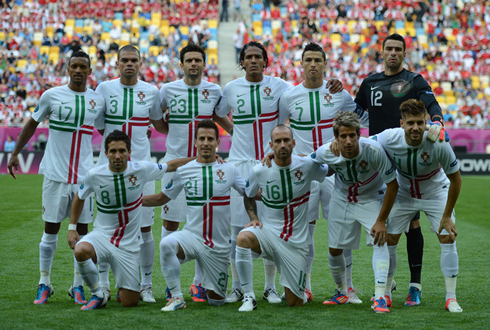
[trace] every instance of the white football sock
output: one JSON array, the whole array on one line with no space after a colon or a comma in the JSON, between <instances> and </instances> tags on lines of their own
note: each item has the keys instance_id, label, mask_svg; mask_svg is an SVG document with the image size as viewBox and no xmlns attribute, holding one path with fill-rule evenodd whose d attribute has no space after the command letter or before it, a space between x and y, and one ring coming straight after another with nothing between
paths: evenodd
<instances>
[{"instance_id":1,"label":"white football sock","mask_svg":"<svg viewBox=\"0 0 490 330\"><path fill-rule=\"evenodd\" d=\"M353 259L352 250L350 249L345 249L344 248L343 253L345 259L346 269L346 279L347 287L350 288L354 288L352 278L352 269Z\"/></svg>"},{"instance_id":2,"label":"white football sock","mask_svg":"<svg viewBox=\"0 0 490 330\"><path fill-rule=\"evenodd\" d=\"M398 245L394 245L392 246L388 246L388 248L390 259L389 268L386 285L384 295L388 295L390 298L392 297L391 292L391 288L393 281L397 265L397 249Z\"/></svg>"},{"instance_id":3,"label":"white football sock","mask_svg":"<svg viewBox=\"0 0 490 330\"><path fill-rule=\"evenodd\" d=\"M265 273L265 280L264 291L268 290L269 289L274 289L275 291L275 281L276 271L277 269L274 262L271 260L263 258L263 261Z\"/></svg>"},{"instance_id":4,"label":"white football sock","mask_svg":"<svg viewBox=\"0 0 490 330\"><path fill-rule=\"evenodd\" d=\"M173 297L178 297L183 299L183 295L181 291L180 274L181 270L181 266L179 260L177 256L179 245L177 241L173 237L169 236L162 239L160 243L160 253L161 269L167 285Z\"/></svg>"},{"instance_id":5,"label":"white football sock","mask_svg":"<svg viewBox=\"0 0 490 330\"><path fill-rule=\"evenodd\" d=\"M238 288L236 289L242 290L240 283L240 279L236 268L236 236L237 238L239 232L241 231L242 227L232 226L231 247L231 261L232 283L232 289Z\"/></svg>"},{"instance_id":6,"label":"white football sock","mask_svg":"<svg viewBox=\"0 0 490 330\"><path fill-rule=\"evenodd\" d=\"M336 284L337 288L342 294L347 295L347 286L345 272L345 259L343 254L336 256L332 256L329 252L329 265L334 281Z\"/></svg>"},{"instance_id":7,"label":"white football sock","mask_svg":"<svg viewBox=\"0 0 490 330\"><path fill-rule=\"evenodd\" d=\"M441 269L445 279L446 289L446 300L452 298L456 298L456 287L457 277L459 270L459 260L456 246L456 242L450 244L441 244L441 260L440 258Z\"/></svg>"},{"instance_id":8,"label":"white football sock","mask_svg":"<svg viewBox=\"0 0 490 330\"><path fill-rule=\"evenodd\" d=\"M384 296L385 289L387 281L388 274L389 268L389 263L390 257L388 247L386 242L382 247L375 245L373 247L373 251L372 266L374 271L375 281L375 299L377 300Z\"/></svg>"},{"instance_id":9,"label":"white football sock","mask_svg":"<svg viewBox=\"0 0 490 330\"><path fill-rule=\"evenodd\" d=\"M143 243L140 247L140 255L139 255L141 274L141 287L146 288L152 285L152 272L155 254L155 242L151 230L148 232L141 232Z\"/></svg>"},{"instance_id":10,"label":"white football sock","mask_svg":"<svg viewBox=\"0 0 490 330\"><path fill-rule=\"evenodd\" d=\"M311 284L311 271L315 253L314 240L314 233L316 225L317 224L311 223L310 223L308 227L309 253L308 251L307 261L307 265L306 274L307 272L306 281L306 287L310 290L312 289Z\"/></svg>"},{"instance_id":11,"label":"white football sock","mask_svg":"<svg viewBox=\"0 0 490 330\"><path fill-rule=\"evenodd\" d=\"M255 297L253 289L253 270L252 251L248 248L244 248L237 246L236 249L236 267L241 281L241 285L246 295L252 295Z\"/></svg>"},{"instance_id":12,"label":"white football sock","mask_svg":"<svg viewBox=\"0 0 490 330\"><path fill-rule=\"evenodd\" d=\"M50 284L50 274L54 257L55 252L57 247L58 235L56 234L48 234L44 232L39 247L40 272L41 276L40 277L39 284L44 284L48 286Z\"/></svg>"},{"instance_id":13,"label":"white football sock","mask_svg":"<svg viewBox=\"0 0 490 330\"><path fill-rule=\"evenodd\" d=\"M110 267L109 263L101 262L100 261L97 265L99 274L99 280L100 286L105 288L110 289L109 274Z\"/></svg>"},{"instance_id":14,"label":"white football sock","mask_svg":"<svg viewBox=\"0 0 490 330\"><path fill-rule=\"evenodd\" d=\"M73 257L74 259L74 274L73 287L77 287L83 285L83 281L78 269L78 263L75 257ZM83 239L82 238L86 235L79 235L79 241Z\"/></svg>"},{"instance_id":15,"label":"white football sock","mask_svg":"<svg viewBox=\"0 0 490 330\"><path fill-rule=\"evenodd\" d=\"M79 271L83 279L89 288L92 294L102 298L103 294L101 288L99 285L97 268L92 259L88 259L84 261L77 262Z\"/></svg>"}]
</instances>

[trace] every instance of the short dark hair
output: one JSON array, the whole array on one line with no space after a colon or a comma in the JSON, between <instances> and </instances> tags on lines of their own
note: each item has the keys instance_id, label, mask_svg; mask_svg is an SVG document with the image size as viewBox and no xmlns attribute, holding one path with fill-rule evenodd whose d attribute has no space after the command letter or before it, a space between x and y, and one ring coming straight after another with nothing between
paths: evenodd
<instances>
[{"instance_id":1,"label":"short dark hair","mask_svg":"<svg viewBox=\"0 0 490 330\"><path fill-rule=\"evenodd\" d=\"M195 138L197 139L197 135L200 128L213 129L215 130L216 139L219 139L219 130L217 126L212 120L206 119L199 122L196 128L195 134Z\"/></svg>"},{"instance_id":2,"label":"short dark hair","mask_svg":"<svg viewBox=\"0 0 490 330\"><path fill-rule=\"evenodd\" d=\"M423 114L425 119L426 115L427 117L427 112L424 104L422 101L414 99L409 99L405 101L400 105L400 110L402 118L403 119L408 115L418 116L419 115Z\"/></svg>"},{"instance_id":3,"label":"short dark hair","mask_svg":"<svg viewBox=\"0 0 490 330\"><path fill-rule=\"evenodd\" d=\"M384 50L385 44L387 41L388 40L392 40L401 41L403 44L403 49L405 52L406 48L406 43L404 38L400 34L394 33L385 38L382 45L383 50Z\"/></svg>"},{"instance_id":4,"label":"short dark hair","mask_svg":"<svg viewBox=\"0 0 490 330\"><path fill-rule=\"evenodd\" d=\"M201 53L203 58L203 62L206 62L206 54L204 49L200 46L192 42L190 42L187 46L183 47L180 52L180 62L183 63L184 63L184 57L186 53L191 52L197 52Z\"/></svg>"},{"instance_id":5,"label":"short dark hair","mask_svg":"<svg viewBox=\"0 0 490 330\"><path fill-rule=\"evenodd\" d=\"M126 45L122 47L118 50L117 57L118 61L120 57L120 53L123 51L125 51L136 52L138 54L138 58L141 58L140 53L140 51L135 46L131 45Z\"/></svg>"},{"instance_id":6,"label":"short dark hair","mask_svg":"<svg viewBox=\"0 0 490 330\"><path fill-rule=\"evenodd\" d=\"M121 141L125 142L128 151L131 150L131 142L129 136L125 133L119 130L115 130L109 134L106 138L104 144L105 151L108 151L109 145L110 142L117 141Z\"/></svg>"},{"instance_id":7,"label":"short dark hair","mask_svg":"<svg viewBox=\"0 0 490 330\"><path fill-rule=\"evenodd\" d=\"M86 58L88 60L89 64L89 69L91 65L91 63L90 56L86 53L82 51L77 51L73 53L72 54L69 59L68 64L69 67L70 65L71 59L74 58Z\"/></svg>"},{"instance_id":8,"label":"short dark hair","mask_svg":"<svg viewBox=\"0 0 490 330\"><path fill-rule=\"evenodd\" d=\"M272 142L272 132L273 134L274 130L279 129L283 129L285 128L289 130L292 138L294 138L293 136L293 132L291 128L287 125L283 124L279 124L277 125L271 130L270 139Z\"/></svg>"},{"instance_id":9,"label":"short dark hair","mask_svg":"<svg viewBox=\"0 0 490 330\"><path fill-rule=\"evenodd\" d=\"M350 111L346 112L343 112L337 115L334 119L333 128L335 138L339 136L339 129L341 126L348 127L354 127L358 136L360 135L360 128L361 124L360 120L358 116L355 112L351 112Z\"/></svg>"},{"instance_id":10,"label":"short dark hair","mask_svg":"<svg viewBox=\"0 0 490 330\"><path fill-rule=\"evenodd\" d=\"M326 61L326 55L324 49L319 45L313 42L309 42L304 48L301 58L303 61L305 53L308 51L321 52L324 62Z\"/></svg>"},{"instance_id":11,"label":"short dark hair","mask_svg":"<svg viewBox=\"0 0 490 330\"><path fill-rule=\"evenodd\" d=\"M267 52L263 45L260 43L255 41L251 41L244 45L240 53L240 57L239 58L240 62L239 67L241 70L245 70L245 69L241 63L244 60L245 56L245 52L248 48L252 47L256 47L260 49L262 51L262 55L265 63L264 68L264 69L268 67L269 63Z\"/></svg>"}]
</instances>

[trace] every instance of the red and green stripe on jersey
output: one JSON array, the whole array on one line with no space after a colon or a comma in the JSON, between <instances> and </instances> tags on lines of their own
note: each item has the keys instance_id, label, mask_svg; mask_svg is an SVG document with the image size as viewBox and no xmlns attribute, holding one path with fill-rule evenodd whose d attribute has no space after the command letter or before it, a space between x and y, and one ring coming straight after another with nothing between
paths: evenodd
<instances>
[{"instance_id":1,"label":"red and green stripe on jersey","mask_svg":"<svg viewBox=\"0 0 490 330\"><path fill-rule=\"evenodd\" d=\"M174 98L170 101L169 110L169 124L188 125L187 133L188 135L188 140L187 157L197 156L197 149L194 145L194 138L198 123L203 120L207 119L211 120L214 116L210 115L199 114L199 105L198 88L188 88L187 93L187 100Z\"/></svg>"},{"instance_id":2,"label":"red and green stripe on jersey","mask_svg":"<svg viewBox=\"0 0 490 330\"><path fill-rule=\"evenodd\" d=\"M418 175L417 166L417 155L419 150L415 148L407 148L407 151L405 169L402 165L402 159L394 153L393 159L396 165L399 174L409 180L410 184L410 193L412 198L422 199L422 195L419 183L422 181L430 180L439 173L442 167L440 166L436 169L427 174L423 175Z\"/></svg>"},{"instance_id":3,"label":"red and green stripe on jersey","mask_svg":"<svg viewBox=\"0 0 490 330\"><path fill-rule=\"evenodd\" d=\"M253 139L255 155L255 160L260 160L265 156L264 151L264 133L263 124L277 120L279 113L277 109L272 112L262 113L262 107L260 93L260 85L250 85L250 113L242 109L245 105L245 99L238 99L238 103L236 111L233 115L233 125L244 125L251 124L253 129ZM267 139L269 132L267 132Z\"/></svg>"},{"instance_id":4,"label":"red and green stripe on jersey","mask_svg":"<svg viewBox=\"0 0 490 330\"><path fill-rule=\"evenodd\" d=\"M62 103L66 103L66 105L60 105L58 113L54 112L51 115L49 121L49 128L53 130L69 133L72 133L72 137L67 182L71 184L78 184L78 170L80 158L81 147L83 135L93 136L94 127L89 125L84 125L85 109L85 95L75 95L75 109L71 107L72 103L68 101Z\"/></svg>"},{"instance_id":5,"label":"red and green stripe on jersey","mask_svg":"<svg viewBox=\"0 0 490 330\"><path fill-rule=\"evenodd\" d=\"M142 200L143 196L142 194L134 201L129 203L127 202L126 187L124 180L124 174L113 175L113 182L106 185L100 185L100 189L103 189L112 185L109 190L102 190L97 200L97 211L102 213L111 214L117 214L119 227L114 232L110 240L112 244L118 247L122 238L124 237L126 227L130 220L130 212L135 210L142 205ZM114 191L114 196L111 196L110 191ZM111 200L113 197L115 201Z\"/></svg>"},{"instance_id":6,"label":"red and green stripe on jersey","mask_svg":"<svg viewBox=\"0 0 490 330\"><path fill-rule=\"evenodd\" d=\"M284 221L281 233L280 238L287 242L293 233L294 217L294 209L309 201L310 192L309 190L301 196L294 198L293 184L291 177L290 169L279 169L280 181L277 185L276 180L267 180L266 190L262 192L262 200L265 206L274 209L283 209Z\"/></svg>"},{"instance_id":7,"label":"red and green stripe on jersey","mask_svg":"<svg viewBox=\"0 0 490 330\"><path fill-rule=\"evenodd\" d=\"M133 131L134 127L149 127L149 117L133 117L134 103L134 90L131 88L123 88L123 99L122 112L118 115L118 109L119 107L118 100L111 95L110 105L107 110L105 116L105 123L119 126L121 131L122 131L128 135L130 139L132 139ZM128 159L131 160L130 156Z\"/></svg>"},{"instance_id":8,"label":"red and green stripe on jersey","mask_svg":"<svg viewBox=\"0 0 490 330\"><path fill-rule=\"evenodd\" d=\"M230 195L222 196L213 196L213 166L202 166L202 181L197 175L195 180L190 179L185 183L186 191L186 199L188 207L197 206L202 206L203 210L203 220L202 235L204 239L204 244L212 248L215 246L213 239L213 209L214 207L230 205ZM198 182L202 182L201 192L199 192Z\"/></svg>"},{"instance_id":9,"label":"red and green stripe on jersey","mask_svg":"<svg viewBox=\"0 0 490 330\"><path fill-rule=\"evenodd\" d=\"M312 137L313 150L317 150L323 144L323 135L322 131L333 127L333 118L329 119L322 119L322 115L320 97L320 91L310 91L309 94L309 108L310 120L306 121L302 119L304 110L303 107L296 107L295 110L301 111L297 119L290 118L290 122L291 128L304 131L311 131Z\"/></svg>"},{"instance_id":10,"label":"red and green stripe on jersey","mask_svg":"<svg viewBox=\"0 0 490 330\"><path fill-rule=\"evenodd\" d=\"M359 181L357 169L357 164L356 160L347 160L344 166L334 166L336 172L339 176L342 181L347 184L352 183L348 187L348 193L347 198L348 202L358 203L359 190L360 188L369 184L376 179L379 174L380 173L376 172L370 177L364 181ZM341 172L344 167L345 169L345 173Z\"/></svg>"}]
</instances>

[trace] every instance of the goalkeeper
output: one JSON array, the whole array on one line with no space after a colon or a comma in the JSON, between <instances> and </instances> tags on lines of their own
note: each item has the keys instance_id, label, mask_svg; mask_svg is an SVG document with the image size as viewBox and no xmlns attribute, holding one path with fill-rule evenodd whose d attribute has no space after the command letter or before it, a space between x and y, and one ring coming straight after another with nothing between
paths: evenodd
<instances>
[{"instance_id":1,"label":"goalkeeper","mask_svg":"<svg viewBox=\"0 0 490 330\"><path fill-rule=\"evenodd\" d=\"M356 96L355 101L358 105L369 112L369 136L382 132L384 129L399 127L401 118L399 108L402 103L409 99L421 100L430 114L431 121L439 125L440 133L443 139L449 140L442 124L442 112L429 84L421 75L407 70L403 68L406 55L406 44L404 38L398 34L392 34L383 41L382 50L385 71L371 75L363 81ZM424 241L420 227L420 215L416 213L410 225L410 230L407 234L407 248L411 277L408 297L405 306L420 305L421 289L421 276ZM435 133L431 130L431 136Z\"/></svg>"}]
</instances>

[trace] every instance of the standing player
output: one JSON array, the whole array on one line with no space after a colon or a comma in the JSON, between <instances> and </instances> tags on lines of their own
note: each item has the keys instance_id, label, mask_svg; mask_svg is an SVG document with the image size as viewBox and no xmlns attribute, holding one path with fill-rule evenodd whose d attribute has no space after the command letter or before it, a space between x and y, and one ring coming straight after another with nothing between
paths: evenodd
<instances>
[{"instance_id":1,"label":"standing player","mask_svg":"<svg viewBox=\"0 0 490 330\"><path fill-rule=\"evenodd\" d=\"M331 94L326 87L327 82L323 79L326 62L326 56L322 47L312 42L304 47L301 64L304 70L305 80L300 84L288 90L282 95L279 106L279 123L285 123L288 116L296 142L293 153L299 155L309 155L324 144L333 140L334 136L332 127L334 118L340 111L355 111L361 118L364 125L368 124L368 114L356 105L349 93L345 89L342 93ZM309 300L312 300L311 283L310 275L314 256L314 241L313 236L317 219L319 219L319 206L321 202L323 218L327 218L331 194L334 184L333 176L326 179L323 183L313 181L309 204L309 247L306 290ZM359 304L363 302L357 296L353 288L352 279L352 253L350 249L343 252L346 259L349 303Z\"/></svg>"},{"instance_id":2,"label":"standing player","mask_svg":"<svg viewBox=\"0 0 490 330\"><path fill-rule=\"evenodd\" d=\"M335 173L335 188L332 195L328 220L329 265L332 275L337 286L337 293L322 304L329 305L336 305L348 303L346 276L345 272L346 268L345 260L342 254L342 249L358 249L361 233L361 227L364 227L373 246L373 255L372 262L375 278L375 297L373 309L377 313L385 313L389 312L390 301L386 301L384 296L390 259L386 242L387 236L387 229L385 224L396 197L398 187L394 166L378 142L365 138L360 138L360 121L355 113L345 112L336 116L333 127L335 139L341 149L339 158L330 150L330 143L322 146L310 156L318 163L327 163ZM373 237L374 241L370 238L369 234Z\"/></svg>"},{"instance_id":3,"label":"standing player","mask_svg":"<svg viewBox=\"0 0 490 330\"><path fill-rule=\"evenodd\" d=\"M230 213L230 191L232 187L243 195L245 187L245 181L232 164L218 164L215 159L216 151L219 145L219 135L217 126L210 120L203 120L198 123L196 130L194 143L197 149L197 159L178 169L173 178L159 194L144 197L143 205L155 206L161 205L178 196L181 191L185 191L187 203L187 222L182 230L171 234L163 238L160 245L162 272L172 297L162 311L173 311L186 308L180 284L180 264L193 259L197 261L203 273L203 280L202 285L206 290L207 300L210 305L219 306L224 304L227 290L228 274L230 259Z\"/></svg>"},{"instance_id":4,"label":"standing player","mask_svg":"<svg viewBox=\"0 0 490 330\"><path fill-rule=\"evenodd\" d=\"M291 129L284 125L279 125L271 131L270 146L274 153L270 168L259 164L254 167L249 176L246 191L248 197L244 200L251 222L239 234L237 238L236 257L237 269L241 280L244 284L245 297L239 311L244 312L253 311L257 306L253 289L253 271L252 252L255 258L259 256L272 260L277 266L280 274L280 283L285 287L285 296L289 306L301 306L308 301L305 290L307 271L307 259L309 247L308 217L308 202L310 195L310 189L312 180L323 181L329 167L318 166L310 157L300 157L292 154L295 143ZM263 211L264 215L261 221L257 216L257 210L255 198L260 188L264 207Z\"/></svg>"},{"instance_id":5,"label":"standing player","mask_svg":"<svg viewBox=\"0 0 490 330\"><path fill-rule=\"evenodd\" d=\"M164 164L156 164L144 161L138 162L128 161L131 154L131 143L129 137L123 132L116 130L106 136L104 143L105 154L108 160L108 164L101 165L89 171L83 181L75 197L71 211L68 239L68 243L74 251L80 273L92 292L92 298L80 309L89 310L104 307L108 299L108 295L99 285L96 263L101 262L109 263L113 270L122 306L127 307L136 306L140 298L139 258L142 241L140 233L143 191L146 182L161 179L165 171L175 171L177 167L186 164L191 158L175 160ZM92 232L80 240L78 233L74 230L85 204L85 199L93 193L97 195L97 215Z\"/></svg>"},{"instance_id":6,"label":"standing player","mask_svg":"<svg viewBox=\"0 0 490 330\"><path fill-rule=\"evenodd\" d=\"M150 161L150 147L147 132L150 121L158 132L166 133L166 128L163 121L163 115L160 109L158 91L156 87L138 79L138 75L142 64L139 51L133 46L128 45L121 48L118 52L117 66L121 76L117 79L101 83L95 90L104 96L106 106L105 125L97 129L104 129L104 138L116 129L124 132L129 136L134 151L131 156L130 160L137 161ZM143 240L140 257L141 277L141 299L146 302L155 302L152 290L151 278L155 251L155 245L151 229L154 219L154 209L147 208L142 211L141 232ZM99 263L99 268L101 285L107 292L110 298L109 281L109 267L107 263ZM155 190L154 181L146 183L144 194L153 194ZM97 165L107 164L108 160L104 153L101 153Z\"/></svg>"},{"instance_id":7,"label":"standing player","mask_svg":"<svg viewBox=\"0 0 490 330\"><path fill-rule=\"evenodd\" d=\"M402 128L386 130L374 137L384 148L387 153L392 157L397 168L400 189L388 225L388 241L390 256L390 267L387 288L391 287L391 282L396 269L396 255L397 245L402 232L407 230L414 215L419 211L424 211L431 223L431 230L437 234L441 247L441 253L440 262L446 285L446 309L452 312L463 312L456 299L456 283L459 266L455 239L457 235L454 214L454 207L459 195L462 183L458 162L453 151L448 143L432 143L425 141L424 134L427 114L423 102L411 99L401 103L400 109L402 118L400 122ZM385 294L390 295L390 290L386 290Z\"/></svg>"},{"instance_id":8,"label":"standing player","mask_svg":"<svg viewBox=\"0 0 490 330\"><path fill-rule=\"evenodd\" d=\"M404 38L398 34L392 34L383 41L382 52L385 65L385 72L374 74L366 78L361 85L359 91L356 96L355 101L358 105L369 112L369 136L379 133L385 129L399 127L401 117L399 109L401 103L409 99L417 99L423 101L432 121L442 126L442 112L428 83L421 75L404 69L403 66L406 55L406 44ZM411 223L410 230L407 234L407 248L411 277L409 292L406 305L411 306L420 304L421 286L421 275L424 241L420 227L420 214L417 214Z\"/></svg>"},{"instance_id":9,"label":"standing player","mask_svg":"<svg viewBox=\"0 0 490 330\"><path fill-rule=\"evenodd\" d=\"M39 247L40 255L40 278L37 296L33 304L45 304L54 291L50 281L50 274L54 256L57 246L58 234L61 223L64 219L70 216L69 212L79 184L87 173L93 166L92 135L94 128L104 124L105 103L102 96L86 87L87 78L91 74L90 59L86 53L79 51L72 54L69 60L67 71L70 77L69 84L53 88L45 92L41 97L38 105L31 118L26 124L20 134L15 148L11 155L8 166L10 174L14 177L19 163L17 156L22 149L33 135L39 123L49 116L49 138L39 172L44 175L42 201L43 219L45 223L44 233ZM80 222L76 228L80 236L87 235L88 225L93 219L93 195L87 196L88 200L81 214ZM75 275L73 284L68 294L74 298L76 304L86 304L82 280L75 266Z\"/></svg>"},{"instance_id":10,"label":"standing player","mask_svg":"<svg viewBox=\"0 0 490 330\"><path fill-rule=\"evenodd\" d=\"M180 50L180 66L184 73L184 79L166 84L160 90L161 108L168 111L168 133L166 141L167 152L163 161L167 161L178 158L196 156L197 150L194 141L195 132L200 121L213 118L226 130L231 132L232 125L226 115L221 118L215 115L214 111L222 96L221 87L215 84L202 80L202 76L206 61L206 56L203 48L191 43ZM186 202L183 190L177 198L173 199L162 208L161 216L163 220L162 239L179 228L179 223L184 222L186 213ZM206 298L206 293L202 286L202 273L197 262L196 264L196 274L190 290L194 302L204 302ZM163 187L171 180L174 173L168 173L162 180Z\"/></svg>"}]
</instances>

